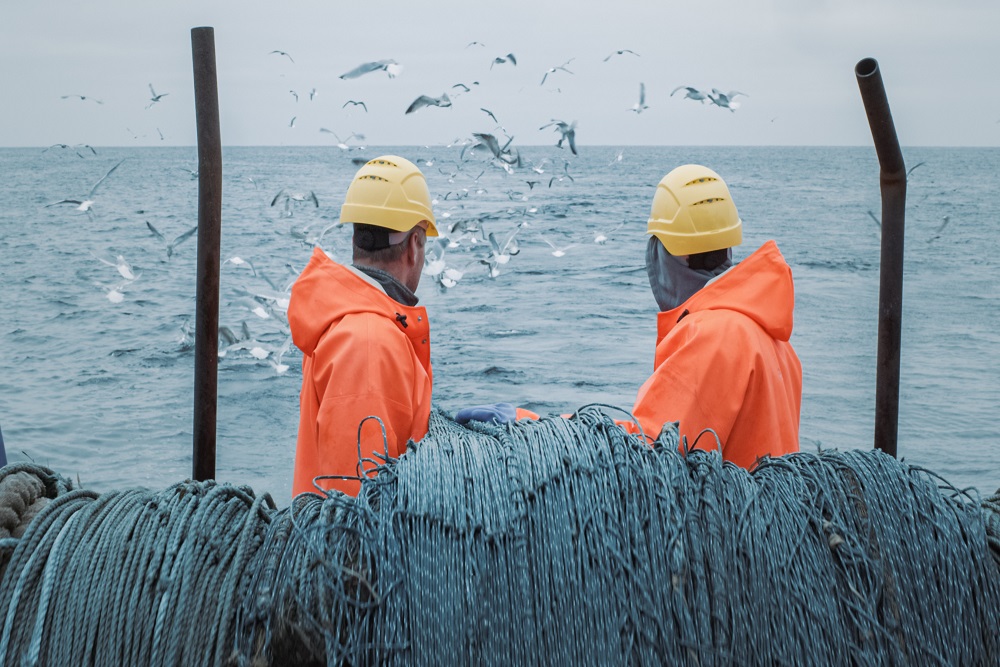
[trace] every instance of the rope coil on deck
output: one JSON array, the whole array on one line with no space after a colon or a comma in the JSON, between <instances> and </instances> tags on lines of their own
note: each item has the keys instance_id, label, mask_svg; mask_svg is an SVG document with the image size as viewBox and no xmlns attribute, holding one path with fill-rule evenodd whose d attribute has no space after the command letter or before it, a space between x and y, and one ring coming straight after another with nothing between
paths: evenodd
<instances>
[{"instance_id":1,"label":"rope coil on deck","mask_svg":"<svg viewBox=\"0 0 1000 667\"><path fill-rule=\"evenodd\" d=\"M0 543L0 557L9 559L0 590L0 664L416 664L633 663L644 664L998 664L999 652L1000 571L995 559L1000 541L1000 494L983 501L943 484L934 474L874 451L823 452L763 461L752 473L722 462L716 451L678 453L676 431L666 430L651 448L595 410L583 410L576 418L465 427L434 411L428 436L363 484L359 497L303 495L282 511L245 489L212 482L177 484L160 493L137 488L100 495L63 485L18 536Z\"/></svg>"}]
</instances>

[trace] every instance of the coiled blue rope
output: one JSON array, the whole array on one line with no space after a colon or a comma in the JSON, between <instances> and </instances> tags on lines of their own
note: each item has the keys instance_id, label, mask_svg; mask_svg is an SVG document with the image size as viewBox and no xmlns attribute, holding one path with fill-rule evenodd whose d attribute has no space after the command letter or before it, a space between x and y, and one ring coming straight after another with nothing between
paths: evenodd
<instances>
[{"instance_id":1,"label":"coiled blue rope","mask_svg":"<svg viewBox=\"0 0 1000 667\"><path fill-rule=\"evenodd\" d=\"M636 664L763 665L788 664L997 664L1000 659L1000 569L1000 495L985 500L952 488L930 472L872 451L822 452L762 461L751 473L722 461L714 447L680 452L676 429L666 428L652 445L622 430L594 406L565 419L460 426L440 411L432 413L429 435L364 479L359 496L304 494L282 511L249 489L211 482L177 484L161 492L135 489L99 494L73 488L48 470L35 469L47 503L19 534L0 541L0 664L260 665L265 664ZM0 468L0 490L12 472Z\"/></svg>"}]
</instances>

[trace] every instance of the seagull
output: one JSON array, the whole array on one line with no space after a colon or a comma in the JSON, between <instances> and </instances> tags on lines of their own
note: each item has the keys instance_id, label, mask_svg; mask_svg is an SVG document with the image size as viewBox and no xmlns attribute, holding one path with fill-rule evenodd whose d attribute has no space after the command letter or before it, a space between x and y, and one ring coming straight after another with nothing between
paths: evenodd
<instances>
[{"instance_id":1,"label":"seagull","mask_svg":"<svg viewBox=\"0 0 1000 667\"><path fill-rule=\"evenodd\" d=\"M289 124L289 128L294 128L295 126L295 122L297 118L297 116L293 116L290 121Z\"/></svg>"},{"instance_id":2,"label":"seagull","mask_svg":"<svg viewBox=\"0 0 1000 667\"><path fill-rule=\"evenodd\" d=\"M286 217L292 217L294 202L299 201L299 202L310 201L318 208L319 206L318 199L313 191L310 191L308 195L301 193L288 193L283 189L274 196L270 205L275 206L280 199L284 202L284 213Z\"/></svg>"},{"instance_id":3,"label":"seagull","mask_svg":"<svg viewBox=\"0 0 1000 667\"><path fill-rule=\"evenodd\" d=\"M97 99L89 97L82 95L62 95L61 98L63 99L74 98L78 98L82 101L90 100L95 102L98 104L103 104L103 102Z\"/></svg>"},{"instance_id":4,"label":"seagull","mask_svg":"<svg viewBox=\"0 0 1000 667\"><path fill-rule=\"evenodd\" d=\"M256 278L257 273L251 262L245 260L238 256L233 256L223 261L223 266L227 263L231 263L235 266L247 266L251 271Z\"/></svg>"},{"instance_id":5,"label":"seagull","mask_svg":"<svg viewBox=\"0 0 1000 667\"><path fill-rule=\"evenodd\" d=\"M313 102L314 98L318 95L316 88L312 88L309 93L309 100Z\"/></svg>"},{"instance_id":6,"label":"seagull","mask_svg":"<svg viewBox=\"0 0 1000 667\"><path fill-rule=\"evenodd\" d=\"M100 186L127 158L124 158L115 165L99 180L94 185L89 192L86 198L80 200L70 199L65 199L45 206L49 207L64 204L77 204L76 210L87 213L91 218L93 217L92 206L94 203L94 196Z\"/></svg>"},{"instance_id":7,"label":"seagull","mask_svg":"<svg viewBox=\"0 0 1000 667\"><path fill-rule=\"evenodd\" d=\"M505 56L499 56L494 59L491 64L490 69L492 69L494 64L503 64L509 61L515 66L517 65L516 59L513 53L509 53Z\"/></svg>"},{"instance_id":8,"label":"seagull","mask_svg":"<svg viewBox=\"0 0 1000 667\"><path fill-rule=\"evenodd\" d=\"M198 226L196 225L176 237L171 241L168 242L164 235L154 226L147 220L146 224L151 233L167 245L166 252L168 259L173 255L174 248L185 241L197 232Z\"/></svg>"},{"instance_id":9,"label":"seagull","mask_svg":"<svg viewBox=\"0 0 1000 667\"><path fill-rule=\"evenodd\" d=\"M112 262L103 258L94 255L94 257L106 265L114 267L123 278L128 281L134 281L137 277L128 261L120 254L116 256L116 261Z\"/></svg>"},{"instance_id":10,"label":"seagull","mask_svg":"<svg viewBox=\"0 0 1000 667\"><path fill-rule=\"evenodd\" d=\"M543 237L543 240L553 249L551 254L556 257L561 257L565 256L567 250L571 248L576 246L576 244L571 244L563 247L559 247L554 244L546 238Z\"/></svg>"},{"instance_id":11,"label":"seagull","mask_svg":"<svg viewBox=\"0 0 1000 667\"><path fill-rule=\"evenodd\" d=\"M148 109L156 103L160 101L162 97L167 95L170 93L157 94L154 89L150 82L149 87L151 95L151 100L149 105L145 108Z\"/></svg>"},{"instance_id":12,"label":"seagull","mask_svg":"<svg viewBox=\"0 0 1000 667\"><path fill-rule=\"evenodd\" d=\"M616 153L614 157L608 164L608 166L623 162L624 153L624 149L619 149Z\"/></svg>"},{"instance_id":13,"label":"seagull","mask_svg":"<svg viewBox=\"0 0 1000 667\"><path fill-rule=\"evenodd\" d=\"M604 62L608 62L613 56L618 55L622 55L628 53L634 55L638 57L640 55L629 49L621 49L623 50L618 50L610 54L604 58Z\"/></svg>"},{"instance_id":14,"label":"seagull","mask_svg":"<svg viewBox=\"0 0 1000 667\"><path fill-rule=\"evenodd\" d=\"M564 71L570 74L574 74L565 67L576 58L572 58L561 65L549 68L545 73L541 82L540 85L544 85L546 79L548 75L554 73L558 70Z\"/></svg>"},{"instance_id":15,"label":"seagull","mask_svg":"<svg viewBox=\"0 0 1000 667\"><path fill-rule=\"evenodd\" d=\"M935 232L935 235L926 241L929 243L939 238L942 231L943 231L950 221L950 216L946 215L942 219L942 223Z\"/></svg>"},{"instance_id":16,"label":"seagull","mask_svg":"<svg viewBox=\"0 0 1000 667\"><path fill-rule=\"evenodd\" d=\"M576 120L569 124L560 120L552 119L552 122L542 126L538 129L544 129L551 126L556 126L556 129L561 133L561 137L556 146L562 148L563 141L567 141L572 152L575 156L577 153L575 142L575 134Z\"/></svg>"},{"instance_id":17,"label":"seagull","mask_svg":"<svg viewBox=\"0 0 1000 667\"><path fill-rule=\"evenodd\" d=\"M174 167L177 169L185 172L189 174L192 180L199 177L199 170L192 170L188 168L182 167Z\"/></svg>"},{"instance_id":18,"label":"seagull","mask_svg":"<svg viewBox=\"0 0 1000 667\"><path fill-rule=\"evenodd\" d=\"M906 176L909 177L911 173L919 167L924 165L926 164L923 160L912 167L906 172Z\"/></svg>"},{"instance_id":19,"label":"seagull","mask_svg":"<svg viewBox=\"0 0 1000 667\"><path fill-rule=\"evenodd\" d=\"M279 50L274 50L269 53L270 54L278 54L278 55L287 57L294 65L294 61L290 55L286 52Z\"/></svg>"},{"instance_id":20,"label":"seagull","mask_svg":"<svg viewBox=\"0 0 1000 667\"><path fill-rule=\"evenodd\" d=\"M340 79L353 79L374 71L382 70L386 72L389 78L393 78L399 74L401 69L397 62L391 59L377 61L364 63L349 71L339 76Z\"/></svg>"},{"instance_id":21,"label":"seagull","mask_svg":"<svg viewBox=\"0 0 1000 667\"><path fill-rule=\"evenodd\" d=\"M684 98L687 98L705 103L709 96L709 95L691 86L679 86L671 92L670 96L672 96L679 91L683 90L686 91Z\"/></svg>"},{"instance_id":22,"label":"seagull","mask_svg":"<svg viewBox=\"0 0 1000 667\"><path fill-rule=\"evenodd\" d=\"M347 100L341 108L345 108L349 105L362 106L367 114L367 107L364 101Z\"/></svg>"},{"instance_id":23,"label":"seagull","mask_svg":"<svg viewBox=\"0 0 1000 667\"><path fill-rule=\"evenodd\" d=\"M294 96L296 102L300 101L299 100L299 97L297 92L293 90L290 90L289 93L293 96Z\"/></svg>"},{"instance_id":24,"label":"seagull","mask_svg":"<svg viewBox=\"0 0 1000 667\"><path fill-rule=\"evenodd\" d=\"M616 231L621 228L625 224L623 219L618 225L611 229L605 232L601 231L596 232L594 238L594 243L601 245L605 244L608 239L608 236Z\"/></svg>"},{"instance_id":25,"label":"seagull","mask_svg":"<svg viewBox=\"0 0 1000 667\"><path fill-rule=\"evenodd\" d=\"M480 42L476 41L472 41L465 47L466 49L472 46L477 45L483 47L487 46L486 45Z\"/></svg>"},{"instance_id":26,"label":"seagull","mask_svg":"<svg viewBox=\"0 0 1000 667\"><path fill-rule=\"evenodd\" d=\"M484 112L488 115L499 125L499 121L498 120L495 116L493 112L488 109L484 108L480 108L480 110Z\"/></svg>"},{"instance_id":27,"label":"seagull","mask_svg":"<svg viewBox=\"0 0 1000 667\"><path fill-rule=\"evenodd\" d=\"M639 101L629 109L637 114L648 108L645 102L645 88L644 83L640 82L640 90Z\"/></svg>"},{"instance_id":28,"label":"seagull","mask_svg":"<svg viewBox=\"0 0 1000 667\"><path fill-rule=\"evenodd\" d=\"M77 149L88 149L95 155L97 155L97 151L91 146L86 144L77 144L72 147L75 151L78 157L82 158L85 156ZM42 150L43 153L53 148L71 149L71 147L66 144L54 144Z\"/></svg>"},{"instance_id":29,"label":"seagull","mask_svg":"<svg viewBox=\"0 0 1000 667\"><path fill-rule=\"evenodd\" d=\"M522 228L518 227L514 231L507 239L503 246L500 246L493 232L488 233L488 238L491 248L490 254L487 259L491 264L502 265L507 264L512 256L517 255L520 251L516 238L517 232Z\"/></svg>"},{"instance_id":30,"label":"seagull","mask_svg":"<svg viewBox=\"0 0 1000 667\"><path fill-rule=\"evenodd\" d=\"M487 133L473 133L473 136L480 142L472 146L472 150L478 147L485 147L492 153L493 157L499 160L509 168L509 165L519 162L519 157L515 151L507 150L514 137L509 138L505 145L501 147L497 139L494 135ZM464 146L462 153L464 155L465 148Z\"/></svg>"},{"instance_id":31,"label":"seagull","mask_svg":"<svg viewBox=\"0 0 1000 667\"><path fill-rule=\"evenodd\" d=\"M568 171L569 162L564 159L564 168L565 176L555 176L551 177L547 186L551 189L553 182L557 181L562 182L565 178L569 178L571 182L575 182L574 178Z\"/></svg>"},{"instance_id":32,"label":"seagull","mask_svg":"<svg viewBox=\"0 0 1000 667\"><path fill-rule=\"evenodd\" d=\"M877 216L870 210L868 210L867 213L879 228L880 230L881 228L881 222Z\"/></svg>"},{"instance_id":33,"label":"seagull","mask_svg":"<svg viewBox=\"0 0 1000 667\"><path fill-rule=\"evenodd\" d=\"M448 107L452 106L451 100L445 92L439 98L431 97L427 95L421 95L412 102L406 110L404 114L409 114L427 106Z\"/></svg>"},{"instance_id":34,"label":"seagull","mask_svg":"<svg viewBox=\"0 0 1000 667\"><path fill-rule=\"evenodd\" d=\"M732 100L737 96L749 96L738 91L731 91L724 93L714 87L709 95L710 101L720 107L727 108L733 113L741 104Z\"/></svg>"},{"instance_id":35,"label":"seagull","mask_svg":"<svg viewBox=\"0 0 1000 667\"><path fill-rule=\"evenodd\" d=\"M289 370L289 365L281 363L282 357L289 351L292 340L291 334L285 340L281 347L274 353L274 359L267 358L268 363L274 368L277 374L283 374Z\"/></svg>"},{"instance_id":36,"label":"seagull","mask_svg":"<svg viewBox=\"0 0 1000 667\"><path fill-rule=\"evenodd\" d=\"M319 132L331 134L337 139L337 147L343 150L349 150L351 147L345 143L353 138L363 141L366 138L362 135L353 133L345 140L341 140L335 132L326 128L320 128Z\"/></svg>"},{"instance_id":37,"label":"seagull","mask_svg":"<svg viewBox=\"0 0 1000 667\"><path fill-rule=\"evenodd\" d=\"M112 287L107 286L101 283L94 283L98 286L104 289L106 297L111 303L121 303L124 299L124 289L128 284L128 280Z\"/></svg>"}]
</instances>

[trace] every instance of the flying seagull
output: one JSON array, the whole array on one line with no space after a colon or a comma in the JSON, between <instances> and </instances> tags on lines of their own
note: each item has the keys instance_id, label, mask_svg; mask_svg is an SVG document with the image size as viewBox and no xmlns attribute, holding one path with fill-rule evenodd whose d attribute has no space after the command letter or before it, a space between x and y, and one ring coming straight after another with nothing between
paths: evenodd
<instances>
[{"instance_id":1,"label":"flying seagull","mask_svg":"<svg viewBox=\"0 0 1000 667\"><path fill-rule=\"evenodd\" d=\"M509 53L505 56L499 56L494 59L491 64L490 69L492 69L494 64L503 64L509 61L515 66L517 65L516 58L513 53Z\"/></svg>"},{"instance_id":2,"label":"flying seagull","mask_svg":"<svg viewBox=\"0 0 1000 667\"><path fill-rule=\"evenodd\" d=\"M283 189L274 196L270 205L274 207L280 200L284 200L284 213L285 217L291 217L293 213L294 202L302 202L311 201L318 209L319 205L318 199L312 190L308 194L298 193L288 193Z\"/></svg>"},{"instance_id":3,"label":"flying seagull","mask_svg":"<svg viewBox=\"0 0 1000 667\"><path fill-rule=\"evenodd\" d=\"M364 141L364 135L353 133L348 136L346 140L341 140L335 132L326 128L320 128L319 132L331 134L335 137L338 143L335 145L342 150L348 150L352 148L345 143L353 138Z\"/></svg>"},{"instance_id":4,"label":"flying seagull","mask_svg":"<svg viewBox=\"0 0 1000 667\"><path fill-rule=\"evenodd\" d=\"M480 110L484 112L488 115L499 125L499 121L498 120L493 113L493 112L485 108L480 108Z\"/></svg>"},{"instance_id":5,"label":"flying seagull","mask_svg":"<svg viewBox=\"0 0 1000 667\"><path fill-rule=\"evenodd\" d=\"M150 108L154 104L160 101L162 97L167 95L170 93L157 94L150 82L149 87L151 95L151 100L149 105L147 105L146 109Z\"/></svg>"},{"instance_id":6,"label":"flying seagull","mask_svg":"<svg viewBox=\"0 0 1000 667\"><path fill-rule=\"evenodd\" d=\"M347 100L341 108L345 108L349 105L358 106L362 106L367 114L367 107L364 101Z\"/></svg>"},{"instance_id":7,"label":"flying seagull","mask_svg":"<svg viewBox=\"0 0 1000 667\"><path fill-rule=\"evenodd\" d=\"M946 215L942 219L942 223L935 232L935 235L927 240L927 243L930 243L935 240L939 238L942 231L943 231L950 221L950 216Z\"/></svg>"},{"instance_id":8,"label":"flying seagull","mask_svg":"<svg viewBox=\"0 0 1000 667\"><path fill-rule=\"evenodd\" d=\"M124 158L115 165L99 180L94 185L85 198L79 200L73 199L66 199L47 205L49 207L64 204L76 204L76 210L87 213L89 217L93 217L92 206L94 203L93 199L99 187L127 158Z\"/></svg>"},{"instance_id":9,"label":"flying seagull","mask_svg":"<svg viewBox=\"0 0 1000 667\"><path fill-rule=\"evenodd\" d=\"M196 233L198 229L197 225L193 226L183 233L174 238L173 240L168 242L165 236L154 226L148 220L146 224L151 233L161 241L166 244L166 252L168 260L172 256L175 247L182 243Z\"/></svg>"},{"instance_id":10,"label":"flying seagull","mask_svg":"<svg viewBox=\"0 0 1000 667\"><path fill-rule=\"evenodd\" d=\"M637 114L648 108L645 102L645 88L644 83L640 82L640 88L639 101L629 109Z\"/></svg>"},{"instance_id":11,"label":"flying seagull","mask_svg":"<svg viewBox=\"0 0 1000 667\"><path fill-rule=\"evenodd\" d=\"M315 87L310 90L309 95L309 101L313 101L316 96L318 95L316 88Z\"/></svg>"},{"instance_id":12,"label":"flying seagull","mask_svg":"<svg viewBox=\"0 0 1000 667\"><path fill-rule=\"evenodd\" d=\"M575 133L576 121L569 123L560 120L552 119L552 122L542 126L538 129L544 129L551 126L555 126L557 130L561 133L561 137L556 145L561 148L564 140L568 143L571 151L574 155L578 155L575 144Z\"/></svg>"},{"instance_id":13,"label":"flying seagull","mask_svg":"<svg viewBox=\"0 0 1000 667\"><path fill-rule=\"evenodd\" d=\"M704 104L708 98L709 95L691 86L679 86L671 92L670 96L672 96L679 91L683 90L686 91L684 98L687 98L702 102Z\"/></svg>"},{"instance_id":14,"label":"flying seagull","mask_svg":"<svg viewBox=\"0 0 1000 667\"><path fill-rule=\"evenodd\" d=\"M556 245L546 238L542 237L546 244L547 244L553 249L551 254L556 257L561 257L565 256L567 250L571 248L576 246L577 244L572 244L565 246L560 247Z\"/></svg>"},{"instance_id":15,"label":"flying seagull","mask_svg":"<svg viewBox=\"0 0 1000 667\"><path fill-rule=\"evenodd\" d=\"M112 262L103 258L93 255L97 259L106 265L114 267L123 278L128 281L132 281L136 279L136 276L130 263L120 254L116 256L116 261Z\"/></svg>"},{"instance_id":16,"label":"flying seagull","mask_svg":"<svg viewBox=\"0 0 1000 667\"><path fill-rule=\"evenodd\" d=\"M43 153L53 148L57 148L68 149L73 148L75 151L78 157L83 158L84 156L79 149L89 149L94 155L98 155L96 151L92 146L85 144L77 144L72 147L66 144L54 144L42 150Z\"/></svg>"},{"instance_id":17,"label":"flying seagull","mask_svg":"<svg viewBox=\"0 0 1000 667\"><path fill-rule=\"evenodd\" d=\"M290 121L289 124L289 128L294 128L297 117L298 116L293 116Z\"/></svg>"},{"instance_id":18,"label":"flying seagull","mask_svg":"<svg viewBox=\"0 0 1000 667\"><path fill-rule=\"evenodd\" d=\"M288 91L295 98L296 104L299 100L299 96L297 92L293 90Z\"/></svg>"},{"instance_id":19,"label":"flying seagull","mask_svg":"<svg viewBox=\"0 0 1000 667\"><path fill-rule=\"evenodd\" d=\"M574 73L565 67L576 58L572 58L561 65L549 68L545 73L541 82L540 85L544 85L546 79L548 75L554 73L558 70L564 71L570 74Z\"/></svg>"},{"instance_id":20,"label":"flying seagull","mask_svg":"<svg viewBox=\"0 0 1000 667\"><path fill-rule=\"evenodd\" d=\"M439 97L431 97L427 95L421 95L412 102L406 110L404 114L409 114L427 106L448 107L453 106L446 92Z\"/></svg>"},{"instance_id":21,"label":"flying seagull","mask_svg":"<svg viewBox=\"0 0 1000 667\"><path fill-rule=\"evenodd\" d=\"M731 91L724 93L714 87L708 96L711 102L722 108L726 108L733 112L741 105L733 100L737 96L749 96L738 91Z\"/></svg>"},{"instance_id":22,"label":"flying seagull","mask_svg":"<svg viewBox=\"0 0 1000 667\"><path fill-rule=\"evenodd\" d=\"M83 95L62 95L61 98L64 99L74 98L78 98L83 101L90 100L95 102L98 104L103 104L103 102L95 98L88 97Z\"/></svg>"},{"instance_id":23,"label":"flying seagull","mask_svg":"<svg viewBox=\"0 0 1000 667\"><path fill-rule=\"evenodd\" d=\"M364 63L349 71L339 76L340 79L353 79L374 71L382 70L386 72L389 78L393 78L400 73L401 68L395 60L389 59Z\"/></svg>"},{"instance_id":24,"label":"flying seagull","mask_svg":"<svg viewBox=\"0 0 1000 667\"><path fill-rule=\"evenodd\" d=\"M483 47L486 45L482 43L477 41L472 41L464 48L468 48L475 45L477 45Z\"/></svg>"},{"instance_id":25,"label":"flying seagull","mask_svg":"<svg viewBox=\"0 0 1000 667\"><path fill-rule=\"evenodd\" d=\"M278 55L287 57L294 65L294 61L290 55L286 52L279 50L274 50L269 53L270 54L278 54Z\"/></svg>"},{"instance_id":26,"label":"flying seagull","mask_svg":"<svg viewBox=\"0 0 1000 667\"><path fill-rule=\"evenodd\" d=\"M634 55L638 57L640 55L629 49L621 49L623 50L618 50L610 54L604 58L604 62L609 61L613 56L618 55L622 55L628 53Z\"/></svg>"}]
</instances>

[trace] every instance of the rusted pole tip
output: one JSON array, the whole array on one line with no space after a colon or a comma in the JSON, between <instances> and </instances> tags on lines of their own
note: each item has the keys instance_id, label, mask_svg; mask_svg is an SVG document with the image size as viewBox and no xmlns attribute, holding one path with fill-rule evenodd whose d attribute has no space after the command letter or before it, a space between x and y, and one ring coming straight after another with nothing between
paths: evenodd
<instances>
[{"instance_id":1,"label":"rusted pole tip","mask_svg":"<svg viewBox=\"0 0 1000 667\"><path fill-rule=\"evenodd\" d=\"M875 75L878 71L878 61L874 58L869 57L863 59L858 62L855 68L855 73L858 78L864 78Z\"/></svg>"}]
</instances>

